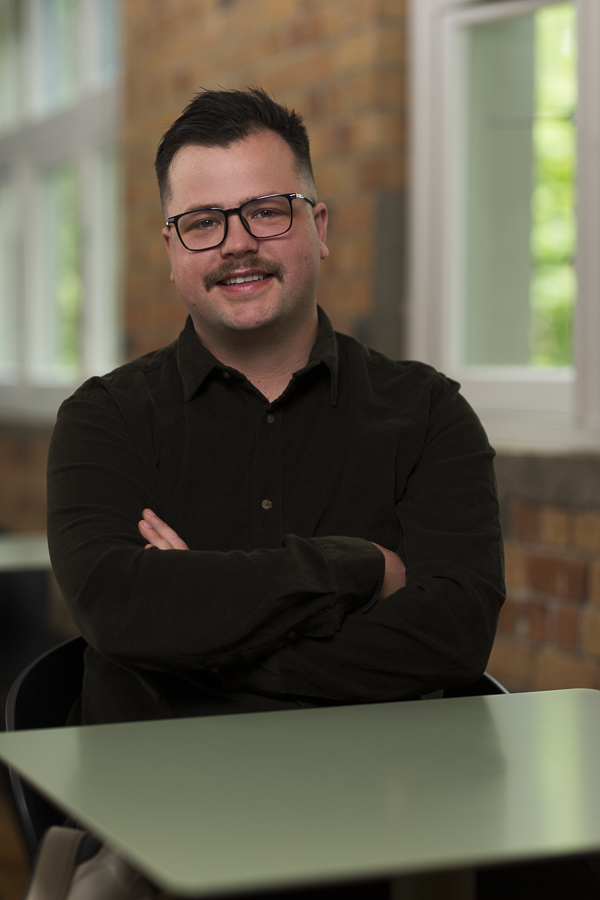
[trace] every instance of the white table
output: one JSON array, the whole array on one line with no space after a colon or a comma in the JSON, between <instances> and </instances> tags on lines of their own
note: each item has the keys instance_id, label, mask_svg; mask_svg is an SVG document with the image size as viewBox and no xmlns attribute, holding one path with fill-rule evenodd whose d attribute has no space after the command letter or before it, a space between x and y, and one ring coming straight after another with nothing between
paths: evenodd
<instances>
[{"instance_id":1,"label":"white table","mask_svg":"<svg viewBox=\"0 0 600 900\"><path fill-rule=\"evenodd\" d=\"M0 536L0 572L34 570L50 570L51 566L46 536L45 534L5 534Z\"/></svg>"},{"instance_id":2,"label":"white table","mask_svg":"<svg viewBox=\"0 0 600 900\"><path fill-rule=\"evenodd\" d=\"M600 692L585 690L564 691L226 716L0 734L0 756L78 821L100 837L163 888L181 896L215 896L343 880L465 870L474 866L600 850ZM415 896L414 883L399 881L397 896Z\"/></svg>"}]
</instances>

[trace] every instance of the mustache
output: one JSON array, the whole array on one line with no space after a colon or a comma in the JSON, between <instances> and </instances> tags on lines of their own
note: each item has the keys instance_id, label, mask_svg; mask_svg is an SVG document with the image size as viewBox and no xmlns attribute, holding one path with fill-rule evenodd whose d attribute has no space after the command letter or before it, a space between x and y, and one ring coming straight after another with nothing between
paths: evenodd
<instances>
[{"instance_id":1,"label":"mustache","mask_svg":"<svg viewBox=\"0 0 600 900\"><path fill-rule=\"evenodd\" d=\"M216 284L225 279L241 268L250 269L257 269L262 273L270 275L282 281L285 275L286 270L284 266L275 262L263 260L255 256L242 260L232 260L225 262L217 269L204 278L204 286L207 292L211 290Z\"/></svg>"}]
</instances>

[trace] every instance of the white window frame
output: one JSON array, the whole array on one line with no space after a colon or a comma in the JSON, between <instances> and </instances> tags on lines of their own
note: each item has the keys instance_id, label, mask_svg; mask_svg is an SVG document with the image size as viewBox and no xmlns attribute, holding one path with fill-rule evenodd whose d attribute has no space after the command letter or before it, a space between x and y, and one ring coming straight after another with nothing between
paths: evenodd
<instances>
[{"instance_id":1,"label":"white window frame","mask_svg":"<svg viewBox=\"0 0 600 900\"><path fill-rule=\"evenodd\" d=\"M107 236L98 232L96 211L105 202L98 181L98 167L101 154L115 150L118 136L120 86L117 78L108 79L102 75L97 58L92 51L100 0L80 0L77 27L78 49L77 96L59 107L45 112L36 85L35 38L40 19L41 0L19 0L23 5L24 39L19 61L21 91L18 122L0 132L0 174L8 179L13 188L13 206L16 210L14 245L17 362L10 372L6 366L0 372L0 421L46 423L54 420L58 406L86 377L113 368L120 360L119 306L102 291L103 278L120 281L120 272L105 272L101 258ZM81 346L81 369L76 377L66 379L58 372L43 379L31 351L43 338L32 298L35 282L31 270L35 254L24 228L24 214L35 210L39 180L46 169L62 164L74 164L79 172L82 237L82 265L83 299ZM116 247L121 247L120 235L114 235Z\"/></svg>"},{"instance_id":2,"label":"white window frame","mask_svg":"<svg viewBox=\"0 0 600 900\"><path fill-rule=\"evenodd\" d=\"M461 382L465 394L479 414L496 449L510 451L574 451L600 448L600 165L597 158L600 145L600 3L596 0L576 0L578 45L577 174L577 243L576 264L578 287L574 329L574 368L539 369L513 366L460 366L456 353L460 283L455 262L460 253L454 224L460 212L460 189L452 148L457 146L456 124L461 96L454 57L462 26L469 22L531 12L561 0L411 0L411 236L408 323L409 355L425 360Z\"/></svg>"}]
</instances>

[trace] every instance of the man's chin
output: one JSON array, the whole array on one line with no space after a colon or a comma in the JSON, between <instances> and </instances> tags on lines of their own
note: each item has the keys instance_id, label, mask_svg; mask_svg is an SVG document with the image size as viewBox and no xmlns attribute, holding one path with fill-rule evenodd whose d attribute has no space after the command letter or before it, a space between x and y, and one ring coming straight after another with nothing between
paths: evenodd
<instances>
[{"instance_id":1,"label":"man's chin","mask_svg":"<svg viewBox=\"0 0 600 900\"><path fill-rule=\"evenodd\" d=\"M245 299L240 298L220 314L210 325L223 334L255 334L277 326L283 318L279 312L271 308L267 309L256 299L250 297Z\"/></svg>"}]
</instances>

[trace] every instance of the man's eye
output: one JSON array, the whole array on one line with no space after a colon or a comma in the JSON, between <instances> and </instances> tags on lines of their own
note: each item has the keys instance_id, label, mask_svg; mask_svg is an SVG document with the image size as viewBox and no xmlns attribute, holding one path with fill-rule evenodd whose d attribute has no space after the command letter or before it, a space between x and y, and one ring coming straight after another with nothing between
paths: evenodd
<instances>
[{"instance_id":1,"label":"man's eye","mask_svg":"<svg viewBox=\"0 0 600 900\"><path fill-rule=\"evenodd\" d=\"M252 214L252 218L257 219L270 219L279 216L283 214L281 210L273 208L261 208Z\"/></svg>"},{"instance_id":2,"label":"man's eye","mask_svg":"<svg viewBox=\"0 0 600 900\"><path fill-rule=\"evenodd\" d=\"M208 230L214 228L219 227L221 223L219 219L208 217L204 217L204 218L193 220L188 223L188 228L198 230Z\"/></svg>"}]
</instances>

